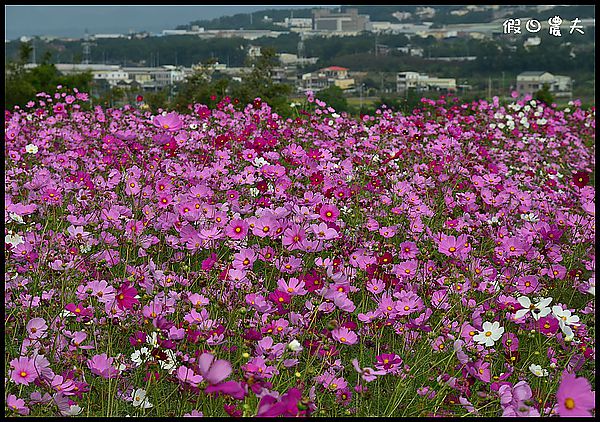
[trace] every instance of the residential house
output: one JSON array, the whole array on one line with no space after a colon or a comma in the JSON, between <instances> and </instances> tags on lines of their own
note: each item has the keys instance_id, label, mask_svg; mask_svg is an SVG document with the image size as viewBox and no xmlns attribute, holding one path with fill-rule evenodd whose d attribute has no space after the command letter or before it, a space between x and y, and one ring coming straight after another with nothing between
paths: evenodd
<instances>
[{"instance_id":1,"label":"residential house","mask_svg":"<svg viewBox=\"0 0 600 422\"><path fill-rule=\"evenodd\" d=\"M322 68L315 72L307 73L302 75L300 90L309 90L316 91L327 88L334 85L344 90L350 89L355 86L355 80L349 77L348 73L349 69L344 67L336 66L329 66L331 67Z\"/></svg>"},{"instance_id":2,"label":"residential house","mask_svg":"<svg viewBox=\"0 0 600 422\"><path fill-rule=\"evenodd\" d=\"M455 78L440 78L427 75L412 71L406 71L397 73L397 92L402 94L407 93L411 88L419 92L433 90L447 92L452 92L456 91L456 82Z\"/></svg>"},{"instance_id":3,"label":"residential house","mask_svg":"<svg viewBox=\"0 0 600 422\"><path fill-rule=\"evenodd\" d=\"M555 75L549 72L543 71L528 71L520 73L517 77L517 90L521 95L532 94L543 88L544 84L547 84L551 93L558 97L571 97L572 93L572 80L569 76L559 75Z\"/></svg>"}]
</instances>

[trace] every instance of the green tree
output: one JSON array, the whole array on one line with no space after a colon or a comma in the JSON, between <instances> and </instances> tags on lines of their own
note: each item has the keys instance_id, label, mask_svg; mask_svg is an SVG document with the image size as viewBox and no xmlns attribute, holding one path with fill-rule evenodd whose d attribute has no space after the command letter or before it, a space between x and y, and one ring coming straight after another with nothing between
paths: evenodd
<instances>
[{"instance_id":1,"label":"green tree","mask_svg":"<svg viewBox=\"0 0 600 422\"><path fill-rule=\"evenodd\" d=\"M335 85L331 86L318 92L314 96L322 101L323 101L329 106L335 109L338 113L340 112L349 111L349 106L347 100L344 96L343 90L339 87Z\"/></svg>"},{"instance_id":2,"label":"green tree","mask_svg":"<svg viewBox=\"0 0 600 422\"><path fill-rule=\"evenodd\" d=\"M277 56L273 48L268 47L261 49L261 55L247 63L253 68L247 77L243 77L243 83L232 86L232 95L237 98L244 105L251 102L258 97L269 104L273 110L285 117L291 116L292 112L290 105L289 96L292 92L292 86L281 83L276 83L273 79L273 72L278 63Z\"/></svg>"},{"instance_id":3,"label":"green tree","mask_svg":"<svg viewBox=\"0 0 600 422\"><path fill-rule=\"evenodd\" d=\"M146 93L144 96L144 101L150 108L153 113L156 113L159 108L164 109L168 107L169 103L168 102L169 90L168 86L159 91Z\"/></svg>"},{"instance_id":4,"label":"green tree","mask_svg":"<svg viewBox=\"0 0 600 422\"><path fill-rule=\"evenodd\" d=\"M51 55L48 51L43 55L42 62L38 65L30 69L25 68L25 65L29 60L32 50L31 45L23 42L20 46L19 58L15 61L10 61L5 64L5 109L10 109L17 105L23 107L28 101L35 100L35 95L39 92L54 93L58 84L68 88L77 88L81 91L85 92L89 92L92 76L90 72L71 75L62 75L51 62Z\"/></svg>"},{"instance_id":5,"label":"green tree","mask_svg":"<svg viewBox=\"0 0 600 422\"><path fill-rule=\"evenodd\" d=\"M174 109L180 112L187 112L189 104L201 103L202 104L208 104L212 101L210 96L215 95L221 97L225 96L230 84L229 78L218 77L219 75L212 66L217 61L212 59L197 68L194 73L178 86L178 92L171 104Z\"/></svg>"},{"instance_id":6,"label":"green tree","mask_svg":"<svg viewBox=\"0 0 600 422\"><path fill-rule=\"evenodd\" d=\"M534 98L536 101L540 101L546 104L546 105L550 105L554 102L554 98L547 83L545 83L540 90L539 90L534 94Z\"/></svg>"}]
</instances>

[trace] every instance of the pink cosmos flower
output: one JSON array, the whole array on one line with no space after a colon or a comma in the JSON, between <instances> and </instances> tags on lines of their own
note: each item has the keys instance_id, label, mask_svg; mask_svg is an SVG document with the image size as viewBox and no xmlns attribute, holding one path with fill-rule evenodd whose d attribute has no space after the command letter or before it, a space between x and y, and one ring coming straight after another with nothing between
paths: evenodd
<instances>
[{"instance_id":1,"label":"pink cosmos flower","mask_svg":"<svg viewBox=\"0 0 600 422\"><path fill-rule=\"evenodd\" d=\"M357 372L362 376L360 377L367 382L371 382L375 380L378 376L385 375L387 372L383 370L375 370L369 367L361 368L358 361L355 357L352 361L353 366Z\"/></svg>"},{"instance_id":2,"label":"pink cosmos flower","mask_svg":"<svg viewBox=\"0 0 600 422\"><path fill-rule=\"evenodd\" d=\"M465 242L462 235L457 238L455 236L442 234L440 240L438 244L438 251L443 254L450 257L457 257L462 256L463 252L465 249Z\"/></svg>"},{"instance_id":3,"label":"pink cosmos flower","mask_svg":"<svg viewBox=\"0 0 600 422\"><path fill-rule=\"evenodd\" d=\"M556 394L557 404L557 413L563 417L588 416L592 416L591 410L595 409L595 393L591 390L591 386L588 380L583 377L576 377L574 373L564 371L561 382Z\"/></svg>"},{"instance_id":4,"label":"pink cosmos flower","mask_svg":"<svg viewBox=\"0 0 600 422\"><path fill-rule=\"evenodd\" d=\"M319 209L319 214L322 220L326 222L335 222L339 216L340 212L336 206L331 204L325 204Z\"/></svg>"},{"instance_id":5,"label":"pink cosmos flower","mask_svg":"<svg viewBox=\"0 0 600 422\"><path fill-rule=\"evenodd\" d=\"M302 243L306 238L306 232L304 228L296 224L293 224L283 232L282 243L285 247L289 250L299 249Z\"/></svg>"},{"instance_id":6,"label":"pink cosmos flower","mask_svg":"<svg viewBox=\"0 0 600 422\"><path fill-rule=\"evenodd\" d=\"M21 384L28 385L35 380L38 376L33 360L25 356L21 356L10 361L10 365L14 368L11 374L11 379L17 384Z\"/></svg>"},{"instance_id":7,"label":"pink cosmos flower","mask_svg":"<svg viewBox=\"0 0 600 422\"><path fill-rule=\"evenodd\" d=\"M296 278L292 277L289 281L285 281L282 277L278 281L278 286L279 290L285 291L292 296L299 295L304 295L309 292L304 288L304 283Z\"/></svg>"},{"instance_id":8,"label":"pink cosmos flower","mask_svg":"<svg viewBox=\"0 0 600 422\"><path fill-rule=\"evenodd\" d=\"M247 222L241 219L232 219L228 224L225 229L225 234L229 237L235 240L239 240L244 238L248 232L248 227L249 227Z\"/></svg>"},{"instance_id":9,"label":"pink cosmos flower","mask_svg":"<svg viewBox=\"0 0 600 422\"><path fill-rule=\"evenodd\" d=\"M254 226L252 229L252 233L257 236L263 238L269 236L274 236L274 235L279 227L279 223L274 218L267 216L259 218L254 221Z\"/></svg>"},{"instance_id":10,"label":"pink cosmos flower","mask_svg":"<svg viewBox=\"0 0 600 422\"><path fill-rule=\"evenodd\" d=\"M537 277L532 275L528 275L517 278L516 283L517 290L524 295L536 292L539 288L540 284Z\"/></svg>"},{"instance_id":11,"label":"pink cosmos flower","mask_svg":"<svg viewBox=\"0 0 600 422\"><path fill-rule=\"evenodd\" d=\"M46 337L46 332L48 328L46 321L42 318L32 318L27 324L26 328L30 339L37 339Z\"/></svg>"},{"instance_id":12,"label":"pink cosmos flower","mask_svg":"<svg viewBox=\"0 0 600 422\"><path fill-rule=\"evenodd\" d=\"M165 115L166 116L160 115L155 116L152 120L153 125L159 128L169 131L176 131L182 128L183 122L180 117L176 112L172 112Z\"/></svg>"},{"instance_id":13,"label":"pink cosmos flower","mask_svg":"<svg viewBox=\"0 0 600 422\"><path fill-rule=\"evenodd\" d=\"M211 384L218 384L229 376L232 371L232 367L229 361L223 360L215 360L215 356L209 353L203 353L198 359L198 365L200 374Z\"/></svg>"},{"instance_id":14,"label":"pink cosmos flower","mask_svg":"<svg viewBox=\"0 0 600 422\"><path fill-rule=\"evenodd\" d=\"M184 383L188 383L194 387L196 387L202 382L203 378L201 375L195 374L193 370L188 368L184 366L180 366L177 371L177 378Z\"/></svg>"},{"instance_id":15,"label":"pink cosmos flower","mask_svg":"<svg viewBox=\"0 0 600 422\"><path fill-rule=\"evenodd\" d=\"M16 412L21 415L27 415L30 413L30 409L25 405L25 400L17 398L14 394L9 394L6 400L6 407Z\"/></svg>"},{"instance_id":16,"label":"pink cosmos flower","mask_svg":"<svg viewBox=\"0 0 600 422\"><path fill-rule=\"evenodd\" d=\"M408 278L412 278L416 275L419 261L412 259L414 260L405 261L398 264L394 266L394 273L400 277Z\"/></svg>"},{"instance_id":17,"label":"pink cosmos flower","mask_svg":"<svg viewBox=\"0 0 600 422\"><path fill-rule=\"evenodd\" d=\"M105 352L102 354L93 356L91 359L88 359L87 364L91 371L93 373L107 379L111 378L115 378L120 372L113 366L114 358L110 357L110 359Z\"/></svg>"},{"instance_id":18,"label":"pink cosmos flower","mask_svg":"<svg viewBox=\"0 0 600 422\"><path fill-rule=\"evenodd\" d=\"M332 239L337 238L339 234L334 228L330 228L326 223L323 222L318 224L312 224L310 227L311 231L315 234L318 239L323 240L328 240Z\"/></svg>"},{"instance_id":19,"label":"pink cosmos flower","mask_svg":"<svg viewBox=\"0 0 600 422\"><path fill-rule=\"evenodd\" d=\"M406 241L408 242L404 242L400 243L399 248L399 257L404 260L407 259L412 259L416 257L419 251L416 244L414 242Z\"/></svg>"},{"instance_id":20,"label":"pink cosmos flower","mask_svg":"<svg viewBox=\"0 0 600 422\"><path fill-rule=\"evenodd\" d=\"M331 332L333 339L343 344L352 345L358 343L358 336L353 332L344 327L338 327Z\"/></svg>"},{"instance_id":21,"label":"pink cosmos flower","mask_svg":"<svg viewBox=\"0 0 600 422\"><path fill-rule=\"evenodd\" d=\"M244 398L246 391L240 382L232 381L222 382L232 373L232 367L229 361L223 360L215 360L214 355L204 352L198 359L198 364L199 372L210 385L205 389L205 393L220 393L232 396L234 398L240 400Z\"/></svg>"}]
</instances>

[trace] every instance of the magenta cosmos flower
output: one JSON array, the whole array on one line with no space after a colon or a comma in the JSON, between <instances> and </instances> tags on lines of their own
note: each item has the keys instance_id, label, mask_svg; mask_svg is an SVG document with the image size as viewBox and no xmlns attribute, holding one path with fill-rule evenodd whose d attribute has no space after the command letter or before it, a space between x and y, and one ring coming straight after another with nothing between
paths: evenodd
<instances>
[{"instance_id":1,"label":"magenta cosmos flower","mask_svg":"<svg viewBox=\"0 0 600 422\"><path fill-rule=\"evenodd\" d=\"M152 122L155 126L168 131L176 131L182 128L183 124L182 120L176 112L172 112L165 115L158 115L153 118Z\"/></svg>"},{"instance_id":2,"label":"magenta cosmos flower","mask_svg":"<svg viewBox=\"0 0 600 422\"><path fill-rule=\"evenodd\" d=\"M328 204L324 204L320 209L319 214L322 220L328 222L335 222L339 216L341 214L340 213L338 209L335 205Z\"/></svg>"},{"instance_id":3,"label":"magenta cosmos flower","mask_svg":"<svg viewBox=\"0 0 600 422\"><path fill-rule=\"evenodd\" d=\"M577 377L572 373L564 372L561 383L556 393L557 403L557 413L562 417L585 416L592 416L590 411L595 408L595 393L591 390L591 386L588 380L582 377Z\"/></svg>"},{"instance_id":4,"label":"magenta cosmos flower","mask_svg":"<svg viewBox=\"0 0 600 422\"><path fill-rule=\"evenodd\" d=\"M122 309L131 309L136 304L140 302L134 297L137 295L137 288L130 286L128 282L125 282L119 289L116 296L118 307Z\"/></svg>"},{"instance_id":5,"label":"magenta cosmos flower","mask_svg":"<svg viewBox=\"0 0 600 422\"><path fill-rule=\"evenodd\" d=\"M298 407L298 403L301 398L302 392L296 388L291 388L288 392L277 398L271 395L264 395L259 403L257 415L259 417L295 416L297 416L300 411Z\"/></svg>"}]
</instances>

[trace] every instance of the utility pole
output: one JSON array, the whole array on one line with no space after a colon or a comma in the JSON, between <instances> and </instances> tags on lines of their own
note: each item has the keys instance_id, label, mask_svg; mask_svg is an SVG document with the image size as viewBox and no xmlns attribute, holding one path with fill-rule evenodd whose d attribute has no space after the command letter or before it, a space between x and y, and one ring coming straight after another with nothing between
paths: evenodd
<instances>
[{"instance_id":1,"label":"utility pole","mask_svg":"<svg viewBox=\"0 0 600 422\"><path fill-rule=\"evenodd\" d=\"M491 76L488 76L488 99L491 99Z\"/></svg>"},{"instance_id":2,"label":"utility pole","mask_svg":"<svg viewBox=\"0 0 600 422\"><path fill-rule=\"evenodd\" d=\"M505 74L503 70L502 74L502 78L501 91L501 96L504 96L505 94L504 77Z\"/></svg>"},{"instance_id":3,"label":"utility pole","mask_svg":"<svg viewBox=\"0 0 600 422\"><path fill-rule=\"evenodd\" d=\"M361 84L359 88L360 96L360 107L362 110L363 102L363 96L362 98L363 86L365 84Z\"/></svg>"},{"instance_id":4,"label":"utility pole","mask_svg":"<svg viewBox=\"0 0 600 422\"><path fill-rule=\"evenodd\" d=\"M35 38L36 37L32 38L32 50L33 64L36 64L36 51L35 42Z\"/></svg>"}]
</instances>

